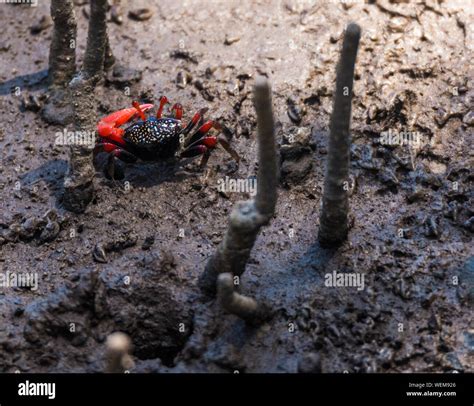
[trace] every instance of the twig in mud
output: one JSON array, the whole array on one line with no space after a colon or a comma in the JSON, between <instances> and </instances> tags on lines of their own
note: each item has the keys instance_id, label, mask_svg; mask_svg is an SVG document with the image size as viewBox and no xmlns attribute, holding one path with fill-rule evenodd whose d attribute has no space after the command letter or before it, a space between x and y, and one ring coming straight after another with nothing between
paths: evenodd
<instances>
[{"instance_id":1,"label":"twig in mud","mask_svg":"<svg viewBox=\"0 0 474 406\"><path fill-rule=\"evenodd\" d=\"M111 48L108 34L106 34L105 54L104 55L104 70L109 70L114 66L116 61Z\"/></svg>"},{"instance_id":2,"label":"twig in mud","mask_svg":"<svg viewBox=\"0 0 474 406\"><path fill-rule=\"evenodd\" d=\"M132 343L129 337L125 333L117 332L109 335L106 341L106 366L105 373L122 373L131 369L134 367L134 362L130 354L132 347Z\"/></svg>"},{"instance_id":3,"label":"twig in mud","mask_svg":"<svg viewBox=\"0 0 474 406\"><path fill-rule=\"evenodd\" d=\"M235 315L244 320L248 323L253 325L257 325L262 323L270 317L270 310L266 305L262 304L251 298L235 292L233 278L232 274L228 273L223 273L218 276L217 285L217 294L219 302L224 309L228 312Z\"/></svg>"},{"instance_id":4,"label":"twig in mud","mask_svg":"<svg viewBox=\"0 0 474 406\"><path fill-rule=\"evenodd\" d=\"M70 85L74 114L73 122L75 131L95 133L96 114L94 90L103 74L106 48L108 43L106 22L107 0L92 0L86 51L81 71L75 76ZM93 179L95 172L92 161L92 145L80 146L71 146L69 167L64 183L63 205L68 210L79 213L83 212L94 196L94 190Z\"/></svg>"},{"instance_id":5,"label":"twig in mud","mask_svg":"<svg viewBox=\"0 0 474 406\"><path fill-rule=\"evenodd\" d=\"M220 273L229 273L239 276L243 273L259 231L261 227L269 222L274 213L277 196L278 170L270 86L264 78L257 78L255 86L255 96L254 101L257 114L258 139L259 147L259 167L257 179L257 194L254 200L238 202L231 213L229 224L225 237L208 262L199 282L201 289L208 294L215 295L217 278Z\"/></svg>"},{"instance_id":6,"label":"twig in mud","mask_svg":"<svg viewBox=\"0 0 474 406\"><path fill-rule=\"evenodd\" d=\"M352 23L347 26L345 34L339 63L337 71L335 96L331 118L328 148L328 154L322 202L322 209L320 218L319 241L322 246L336 246L340 244L346 239L349 226L348 218L349 206L349 181L350 147L351 143L349 130L350 126L352 94L355 64L361 31L357 24Z\"/></svg>"}]
</instances>

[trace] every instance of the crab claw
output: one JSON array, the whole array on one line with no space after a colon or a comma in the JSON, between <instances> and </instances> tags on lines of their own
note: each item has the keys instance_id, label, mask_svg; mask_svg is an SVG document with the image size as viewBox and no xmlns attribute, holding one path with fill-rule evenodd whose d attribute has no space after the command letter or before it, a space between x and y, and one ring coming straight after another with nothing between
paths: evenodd
<instances>
[{"instance_id":1,"label":"crab claw","mask_svg":"<svg viewBox=\"0 0 474 406\"><path fill-rule=\"evenodd\" d=\"M100 136L102 137L114 139L114 137L119 137L123 134L123 130L117 127L122 125L131 120L134 116L144 114L142 113L152 108L154 106L151 104L142 104L135 107L125 109L117 111L101 119L97 126L97 130Z\"/></svg>"}]
</instances>

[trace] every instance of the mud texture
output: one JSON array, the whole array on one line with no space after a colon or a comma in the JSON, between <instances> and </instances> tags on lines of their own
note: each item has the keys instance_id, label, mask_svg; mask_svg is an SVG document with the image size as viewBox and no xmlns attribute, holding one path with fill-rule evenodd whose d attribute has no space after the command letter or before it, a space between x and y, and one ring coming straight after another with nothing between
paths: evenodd
<instances>
[{"instance_id":1,"label":"mud texture","mask_svg":"<svg viewBox=\"0 0 474 406\"><path fill-rule=\"evenodd\" d=\"M125 332L133 341L134 372L337 372L473 371L474 327L472 323L473 289L473 143L472 10L460 1L402 3L387 2L233 1L211 3L201 0L155 2L140 0L122 5L122 18L109 12L109 39L116 61L125 67L95 88L96 103L90 107L98 117L131 105L132 99L156 103L162 94L184 106L187 121L197 109L210 107L207 117L221 121L241 158L239 166L220 148L213 153L204 171L196 162L123 165L125 179L111 182L102 175L103 156L97 157L93 199L81 215L65 211L61 199L70 146L54 142L73 128L49 124L40 117L47 91L47 68L53 26L45 23L51 4L42 0L36 8L0 4L0 19L5 22L0 37L0 155L0 273L37 272L39 289L0 287L0 372L93 372L106 370L106 338L115 331ZM197 283L208 259L224 236L229 215L236 202L252 198L248 194L217 191L217 180L254 178L258 170L256 127L252 90L256 75L266 75L271 83L282 174L275 216L257 238L238 293L269 304L274 317L255 327L224 311L216 300L203 297ZM353 89L350 205L353 224L344 243L336 250L323 249L318 243L319 220L333 91L343 29L353 20L362 28ZM364 289L325 286L326 276L334 271L363 273ZM381 145L380 136L382 132L418 131L424 141L417 145ZM75 1L78 34L77 67L82 65L87 33L87 5Z\"/></svg>"}]
</instances>

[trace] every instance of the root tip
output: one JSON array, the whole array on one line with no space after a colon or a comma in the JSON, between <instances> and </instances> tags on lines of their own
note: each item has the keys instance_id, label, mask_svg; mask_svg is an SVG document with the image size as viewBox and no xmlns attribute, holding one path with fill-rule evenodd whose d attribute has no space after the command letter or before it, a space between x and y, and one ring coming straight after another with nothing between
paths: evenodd
<instances>
[{"instance_id":1,"label":"root tip","mask_svg":"<svg viewBox=\"0 0 474 406\"><path fill-rule=\"evenodd\" d=\"M359 39L361 35L361 28L357 23L353 23L353 22L349 24L348 24L345 35L349 37L354 39L359 40Z\"/></svg>"}]
</instances>

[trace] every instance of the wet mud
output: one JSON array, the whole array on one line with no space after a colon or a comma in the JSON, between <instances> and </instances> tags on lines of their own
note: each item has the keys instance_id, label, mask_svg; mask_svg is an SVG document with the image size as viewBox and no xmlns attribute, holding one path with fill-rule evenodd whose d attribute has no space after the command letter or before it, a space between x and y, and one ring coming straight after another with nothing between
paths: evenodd
<instances>
[{"instance_id":1,"label":"wet mud","mask_svg":"<svg viewBox=\"0 0 474 406\"><path fill-rule=\"evenodd\" d=\"M203 171L196 162L123 164L124 179L114 181L103 176L104 155L96 161L95 198L82 215L66 211L60 202L70 146L57 144L58 135L73 128L44 122L42 111L48 96L46 82L51 31L48 1L34 7L0 5L0 17L5 23L0 36L0 269L2 273L37 273L38 288L0 287L0 372L103 372L106 336L115 331L127 332L134 345L135 372L449 372L474 371L473 278L473 140L472 11L460 1L401 3L378 1L373 4L312 1L192 1L128 2L119 16L111 12L109 27L110 42L117 64L96 90L98 116L130 106L133 99L157 104L161 94L183 105L186 120L202 107L210 107L206 116L223 122L241 159L238 165L221 149L216 149ZM208 260L224 236L230 212L237 201L250 198L250 194L218 191L218 179L252 179L257 173L256 115L251 101L255 75L267 76L272 85L281 175L275 216L258 236L239 291L271 306L272 318L255 327L226 312L198 288L198 280ZM338 249L324 249L317 243L327 141L336 67L344 26L353 20L363 28L354 83L350 188L351 227L347 241ZM327 275L335 271L363 274L365 287L327 287ZM78 65L82 60L87 29L87 5L81 1L75 6L78 23ZM382 142L405 132L421 137L419 143Z\"/></svg>"}]
</instances>

